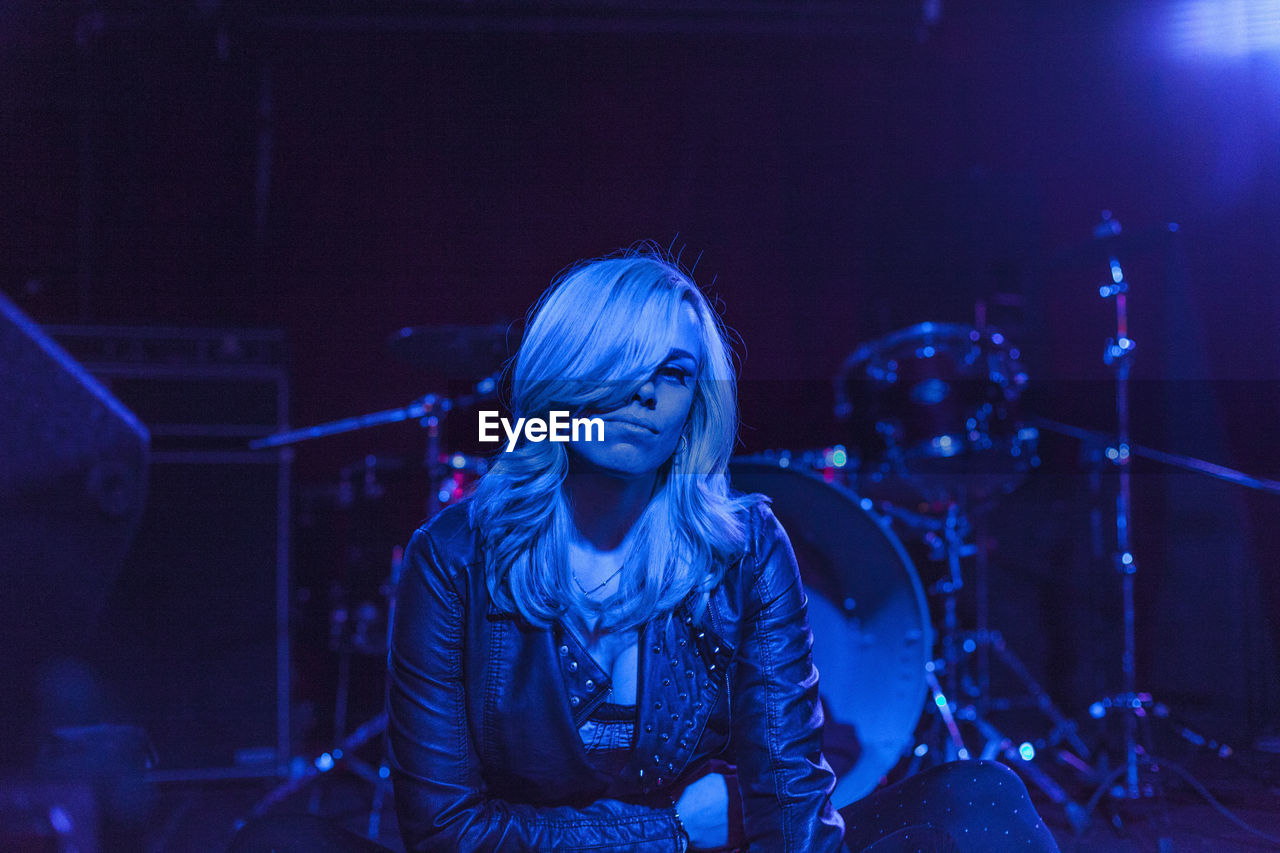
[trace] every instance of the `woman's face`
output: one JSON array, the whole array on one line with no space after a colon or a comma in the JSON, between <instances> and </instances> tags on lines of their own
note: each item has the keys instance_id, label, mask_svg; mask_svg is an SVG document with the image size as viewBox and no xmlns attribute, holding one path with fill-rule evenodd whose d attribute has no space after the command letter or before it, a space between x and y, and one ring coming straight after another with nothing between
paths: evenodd
<instances>
[{"instance_id":1,"label":"woman's face","mask_svg":"<svg viewBox=\"0 0 1280 853\"><path fill-rule=\"evenodd\" d=\"M692 404L697 378L703 357L700 320L691 304L684 302L682 306L669 351L664 361L624 405L608 411L585 411L582 415L602 418L604 422L604 441L572 441L568 444L572 461L620 477L640 477L655 473L675 451Z\"/></svg>"}]
</instances>

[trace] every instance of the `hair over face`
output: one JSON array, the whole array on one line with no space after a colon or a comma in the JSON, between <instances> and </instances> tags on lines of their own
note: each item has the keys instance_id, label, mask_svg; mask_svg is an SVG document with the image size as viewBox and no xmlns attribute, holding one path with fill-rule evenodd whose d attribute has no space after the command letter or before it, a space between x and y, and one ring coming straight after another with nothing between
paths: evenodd
<instances>
[{"instance_id":1,"label":"hair over face","mask_svg":"<svg viewBox=\"0 0 1280 853\"><path fill-rule=\"evenodd\" d=\"M570 466L565 443L524 441L511 452L500 452L477 488L468 511L484 545L486 580L495 603L537 625L547 625L572 607L599 611L605 629L624 630L671 611L691 594L700 608L728 565L745 553L747 533L746 512L753 500L730 494L727 471L737 432L736 378L723 326L702 292L679 267L654 253L635 251L580 263L558 278L534 307L524 340L512 366L511 408L516 417L547 417L551 410L608 411L624 405L666 359L679 311L690 304L698 317L703 352L689 413L677 451L659 470L655 494L639 520L637 534L616 594L598 604L584 595L571 580L567 558L572 516L562 486Z\"/></svg>"}]
</instances>

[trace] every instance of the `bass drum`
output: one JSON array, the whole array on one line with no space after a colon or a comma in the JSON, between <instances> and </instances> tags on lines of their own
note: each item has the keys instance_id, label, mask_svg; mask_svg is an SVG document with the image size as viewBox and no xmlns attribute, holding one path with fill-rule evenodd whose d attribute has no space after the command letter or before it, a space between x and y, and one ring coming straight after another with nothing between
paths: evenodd
<instances>
[{"instance_id":1,"label":"bass drum","mask_svg":"<svg viewBox=\"0 0 1280 853\"><path fill-rule=\"evenodd\" d=\"M931 659L932 635L925 595L913 565L885 519L870 510L870 502L806 472L790 469L780 460L763 457L741 457L730 461L731 486L741 492L759 492L771 498L773 510L791 537L808 597L808 616L814 639L814 655L826 717L824 752L839 778L832 802L840 808L870 793L913 743L913 733L923 710L927 688L925 664Z\"/></svg>"}]
</instances>

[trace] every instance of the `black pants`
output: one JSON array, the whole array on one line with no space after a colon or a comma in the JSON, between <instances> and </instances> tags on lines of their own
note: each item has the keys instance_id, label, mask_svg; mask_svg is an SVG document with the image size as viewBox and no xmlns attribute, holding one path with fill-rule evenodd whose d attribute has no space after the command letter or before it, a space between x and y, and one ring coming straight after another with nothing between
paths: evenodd
<instances>
[{"instance_id":1,"label":"black pants","mask_svg":"<svg viewBox=\"0 0 1280 853\"><path fill-rule=\"evenodd\" d=\"M1057 853L1058 847L1033 806L1023 783L1012 770L994 761L963 761L940 765L879 790L840 810L846 824L846 848L857 853L1022 853Z\"/></svg>"},{"instance_id":2,"label":"black pants","mask_svg":"<svg viewBox=\"0 0 1280 853\"><path fill-rule=\"evenodd\" d=\"M841 810L846 824L846 847L857 853L1057 853L1058 847L1037 814L1020 779L1003 764L985 761L964 761L938 766L871 794ZM319 818L308 816L272 816L248 823L236 836L227 853L387 853L387 849Z\"/></svg>"}]
</instances>

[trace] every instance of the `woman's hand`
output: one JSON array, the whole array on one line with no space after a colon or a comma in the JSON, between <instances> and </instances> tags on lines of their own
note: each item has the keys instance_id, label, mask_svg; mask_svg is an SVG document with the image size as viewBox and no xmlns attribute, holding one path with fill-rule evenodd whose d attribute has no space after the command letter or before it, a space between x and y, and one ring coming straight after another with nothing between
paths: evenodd
<instances>
[{"instance_id":1,"label":"woman's hand","mask_svg":"<svg viewBox=\"0 0 1280 853\"><path fill-rule=\"evenodd\" d=\"M695 850L712 850L725 847L728 843L728 822L729 800L725 777L713 772L701 777L686 787L675 804L676 810Z\"/></svg>"}]
</instances>

